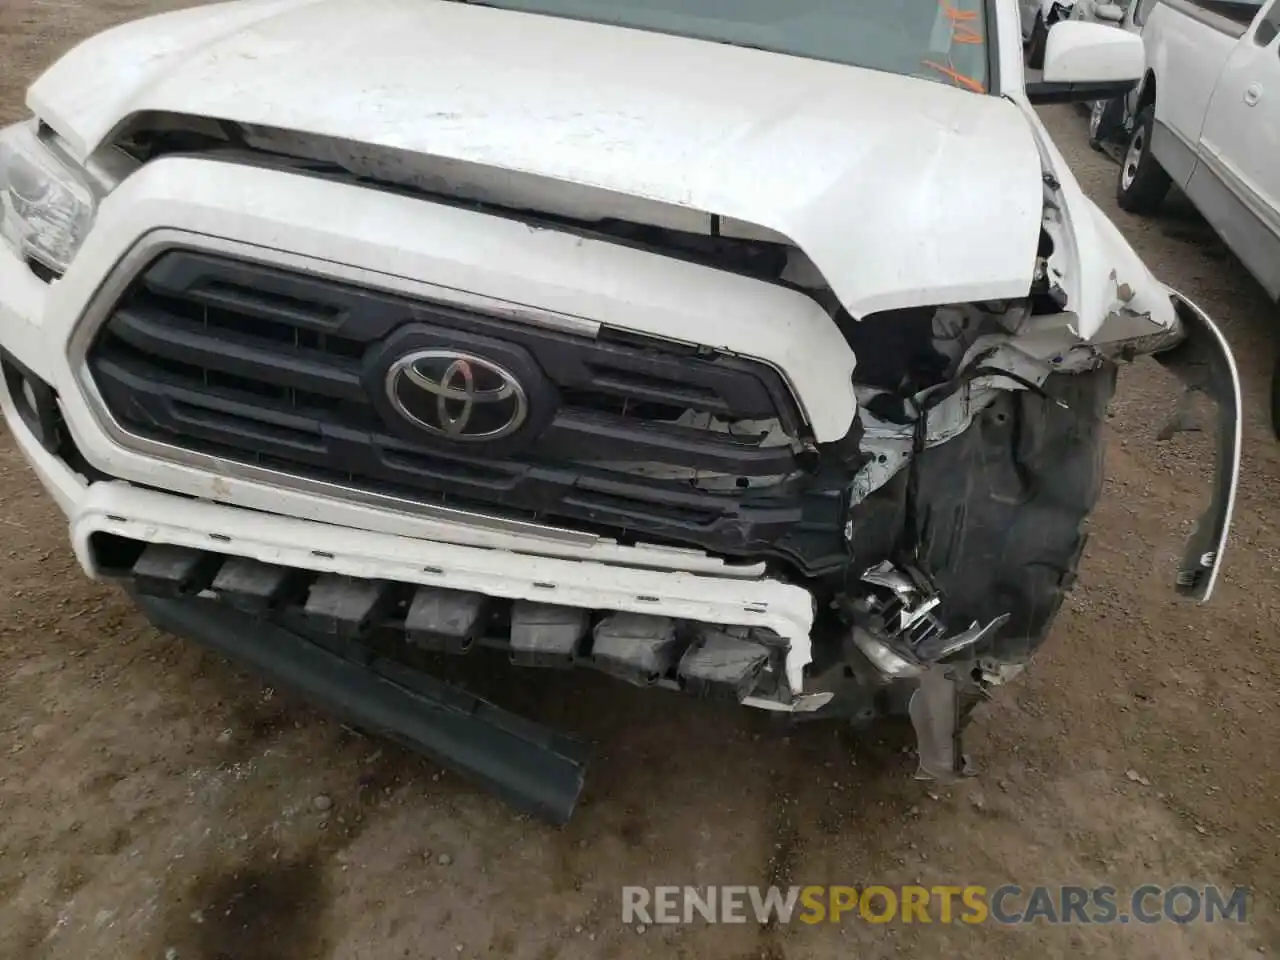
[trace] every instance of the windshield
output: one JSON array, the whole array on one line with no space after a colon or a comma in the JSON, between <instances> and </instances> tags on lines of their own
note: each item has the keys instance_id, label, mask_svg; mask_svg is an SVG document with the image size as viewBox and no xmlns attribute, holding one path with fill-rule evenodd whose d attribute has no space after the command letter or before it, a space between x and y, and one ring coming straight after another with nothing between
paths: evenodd
<instances>
[{"instance_id":1,"label":"windshield","mask_svg":"<svg viewBox=\"0 0 1280 960\"><path fill-rule=\"evenodd\" d=\"M926 77L979 92L987 91L987 26L984 0L465 0L487 6L642 29L912 76Z\"/></svg>"}]
</instances>

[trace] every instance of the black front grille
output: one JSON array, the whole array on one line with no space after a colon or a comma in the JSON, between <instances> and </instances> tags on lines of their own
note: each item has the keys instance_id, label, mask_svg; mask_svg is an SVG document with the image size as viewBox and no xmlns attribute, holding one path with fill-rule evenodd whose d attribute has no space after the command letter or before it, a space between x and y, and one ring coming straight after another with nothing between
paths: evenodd
<instances>
[{"instance_id":1,"label":"black front grille","mask_svg":"<svg viewBox=\"0 0 1280 960\"><path fill-rule=\"evenodd\" d=\"M795 444L765 445L763 433L743 435L693 425L688 410L733 424L774 420L794 439L803 427L790 393L775 371L762 364L604 329L593 338L221 257L174 250L154 261L133 283L105 321L89 353L89 368L111 414L129 432L191 450L346 486L524 519L540 519L629 538L667 540L730 555L777 553L811 565L817 534L823 555L839 549L829 536L840 528L839 488L815 489L812 465L798 461ZM541 381L546 415L536 435L469 446L430 436L388 410L382 385L388 365L416 339L434 342L496 344L528 358ZM692 472L732 478L729 491L703 489L689 477Z\"/></svg>"}]
</instances>

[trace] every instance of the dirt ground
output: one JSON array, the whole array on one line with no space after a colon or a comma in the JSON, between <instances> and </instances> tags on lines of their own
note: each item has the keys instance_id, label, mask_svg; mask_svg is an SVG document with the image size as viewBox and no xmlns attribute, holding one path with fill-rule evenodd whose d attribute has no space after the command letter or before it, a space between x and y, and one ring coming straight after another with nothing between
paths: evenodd
<instances>
[{"instance_id":1,"label":"dirt ground","mask_svg":"<svg viewBox=\"0 0 1280 960\"><path fill-rule=\"evenodd\" d=\"M1206 491L1206 443L1193 435L1157 445L1153 435L1176 386L1149 360L1125 371L1110 421L1109 477L1077 588L1040 659L979 719L968 742L983 775L949 791L916 782L898 731L863 738L826 726L781 731L759 716L588 678L512 677L497 689L502 702L590 739L596 752L583 804L569 827L555 830L518 816L418 757L353 732L200 649L151 630L116 591L85 581L68 548L64 523L0 428L0 958L292 959L417 957L585 957L784 958L1011 957L1235 958L1280 952L1275 892L1280 885L1280 725L1277 720L1280 536L1275 528L1277 444L1268 434L1265 401L1278 312L1184 202L1148 222L1118 213L1112 200L1115 166L1086 147L1083 118L1065 106L1045 112L1052 131L1086 187L1163 278L1182 287L1224 325L1241 362L1248 411L1243 484L1223 582L1207 608L1175 601L1170 587L1177 551ZM625 927L620 918L622 884L912 883L934 884L1242 884L1255 890L1248 924L1137 927L786 926ZM0 8L0 121L20 117L24 84L79 37L144 12L183 5L139 0L4 0Z\"/></svg>"}]
</instances>

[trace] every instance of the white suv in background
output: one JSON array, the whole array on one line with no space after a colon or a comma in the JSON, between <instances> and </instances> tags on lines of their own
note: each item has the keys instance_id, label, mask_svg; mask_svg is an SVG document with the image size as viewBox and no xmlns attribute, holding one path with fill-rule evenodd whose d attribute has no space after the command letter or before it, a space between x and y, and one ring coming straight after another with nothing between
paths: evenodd
<instances>
[{"instance_id":1,"label":"white suv in background","mask_svg":"<svg viewBox=\"0 0 1280 960\"><path fill-rule=\"evenodd\" d=\"M1280 163L1275 159L1280 142L1280 3L1275 0L1141 0L1136 13L1146 50L1146 69L1142 85L1127 96L1127 139L1117 185L1118 204L1131 212L1149 214L1157 210L1171 186L1179 187L1273 300L1280 300ZM1272 425L1280 436L1280 360L1272 383Z\"/></svg>"}]
</instances>

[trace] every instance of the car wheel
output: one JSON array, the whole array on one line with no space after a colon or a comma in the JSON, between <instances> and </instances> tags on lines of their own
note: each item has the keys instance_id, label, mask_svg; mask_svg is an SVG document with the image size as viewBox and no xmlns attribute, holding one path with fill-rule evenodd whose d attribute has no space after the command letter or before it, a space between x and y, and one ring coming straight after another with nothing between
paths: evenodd
<instances>
[{"instance_id":1,"label":"car wheel","mask_svg":"<svg viewBox=\"0 0 1280 960\"><path fill-rule=\"evenodd\" d=\"M1167 193L1171 183L1169 176L1151 152L1150 147L1154 123L1154 105L1147 105L1137 115L1120 168L1117 189L1117 202L1122 209L1138 214L1154 212L1160 205Z\"/></svg>"},{"instance_id":2,"label":"car wheel","mask_svg":"<svg viewBox=\"0 0 1280 960\"><path fill-rule=\"evenodd\" d=\"M1045 50L1047 41L1048 27L1045 22L1043 16L1038 14L1035 21L1028 44L1026 63L1029 68L1038 70L1043 69Z\"/></svg>"}]
</instances>

